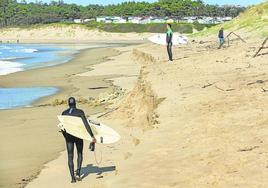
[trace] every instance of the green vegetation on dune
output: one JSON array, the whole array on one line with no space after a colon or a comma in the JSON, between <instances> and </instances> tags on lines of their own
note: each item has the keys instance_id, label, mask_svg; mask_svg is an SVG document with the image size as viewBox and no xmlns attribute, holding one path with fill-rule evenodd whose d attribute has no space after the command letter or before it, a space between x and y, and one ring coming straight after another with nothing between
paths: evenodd
<instances>
[{"instance_id":1,"label":"green vegetation on dune","mask_svg":"<svg viewBox=\"0 0 268 188\"><path fill-rule=\"evenodd\" d=\"M67 23L60 23L42 24L38 24L27 26L19 26L19 28L30 30L33 29L42 29L50 27L58 28L71 27L76 28L74 27L79 27L81 28L90 30L97 29L101 31L109 32L114 33L127 33L131 32L140 33L162 33L166 32L166 24L164 23L139 24L127 23L124 24L106 23L90 22L90 23L83 24ZM203 24L193 23L195 24L187 23L173 23L172 26L174 32L189 34L193 33L194 30L199 31L201 31L207 28L213 27L215 25L207 24Z\"/></svg>"},{"instance_id":2,"label":"green vegetation on dune","mask_svg":"<svg viewBox=\"0 0 268 188\"><path fill-rule=\"evenodd\" d=\"M96 28L100 30L108 32L125 33L131 32L142 33L146 32L153 33L158 33L165 32L166 30L166 25L165 23L161 23L141 24L134 24L130 23L124 24L116 24L112 23L108 24L102 23L92 22L85 25L90 28ZM172 26L174 32L187 33L187 34L192 33L194 29L198 31L200 31L204 29L205 28L209 28L215 25L201 24L179 23L173 23Z\"/></svg>"},{"instance_id":3,"label":"green vegetation on dune","mask_svg":"<svg viewBox=\"0 0 268 188\"><path fill-rule=\"evenodd\" d=\"M263 3L257 6L252 7L247 10L235 19L232 21L222 25L227 29L232 28L233 28L237 30L242 29L249 29L253 31L254 30L260 30L264 28L264 26L267 26L268 22L268 2L264 3Z\"/></svg>"},{"instance_id":4,"label":"green vegetation on dune","mask_svg":"<svg viewBox=\"0 0 268 188\"><path fill-rule=\"evenodd\" d=\"M239 30L245 30L247 31L256 33L262 36L268 36L268 2L267 2L248 8L247 10L231 21L225 23L220 25L218 25L207 30L199 33L194 34L194 36L198 36L214 34L217 33L220 28L223 27L224 29L236 31Z\"/></svg>"}]
</instances>

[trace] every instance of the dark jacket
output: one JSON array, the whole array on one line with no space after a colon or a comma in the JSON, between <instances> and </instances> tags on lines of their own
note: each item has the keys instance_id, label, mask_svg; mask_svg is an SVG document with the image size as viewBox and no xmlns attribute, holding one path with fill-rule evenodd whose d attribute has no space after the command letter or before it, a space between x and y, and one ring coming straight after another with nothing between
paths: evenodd
<instances>
[{"instance_id":1,"label":"dark jacket","mask_svg":"<svg viewBox=\"0 0 268 188\"><path fill-rule=\"evenodd\" d=\"M224 38L224 31L221 29L219 32L218 37L220 38Z\"/></svg>"},{"instance_id":2,"label":"dark jacket","mask_svg":"<svg viewBox=\"0 0 268 188\"><path fill-rule=\"evenodd\" d=\"M92 131L89 125L86 117L84 112L83 111L83 110L78 109L75 107L71 107L73 108L69 108L62 113L62 115L66 115L70 116L81 117L83 122L85 126L85 127L92 138L94 136Z\"/></svg>"}]
</instances>

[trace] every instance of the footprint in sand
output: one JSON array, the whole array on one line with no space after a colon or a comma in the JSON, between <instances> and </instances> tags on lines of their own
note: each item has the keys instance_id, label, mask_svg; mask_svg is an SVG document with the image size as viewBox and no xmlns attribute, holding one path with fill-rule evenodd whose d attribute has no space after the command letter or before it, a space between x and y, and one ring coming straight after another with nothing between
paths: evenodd
<instances>
[{"instance_id":1,"label":"footprint in sand","mask_svg":"<svg viewBox=\"0 0 268 188\"><path fill-rule=\"evenodd\" d=\"M140 144L140 140L136 138L133 138L133 142L134 146L136 146Z\"/></svg>"},{"instance_id":2,"label":"footprint in sand","mask_svg":"<svg viewBox=\"0 0 268 188\"><path fill-rule=\"evenodd\" d=\"M128 152L124 154L124 159L126 160L132 156L133 154L129 152Z\"/></svg>"}]
</instances>

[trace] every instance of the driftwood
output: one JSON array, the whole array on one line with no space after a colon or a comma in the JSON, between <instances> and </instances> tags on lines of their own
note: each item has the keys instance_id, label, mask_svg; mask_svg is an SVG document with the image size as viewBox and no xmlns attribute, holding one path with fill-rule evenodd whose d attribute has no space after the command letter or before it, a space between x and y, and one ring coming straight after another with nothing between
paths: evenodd
<instances>
[{"instance_id":1,"label":"driftwood","mask_svg":"<svg viewBox=\"0 0 268 188\"><path fill-rule=\"evenodd\" d=\"M94 90L103 89L107 89L108 87L101 86L99 87L93 87L87 89Z\"/></svg>"},{"instance_id":2,"label":"driftwood","mask_svg":"<svg viewBox=\"0 0 268 188\"><path fill-rule=\"evenodd\" d=\"M226 91L224 89L220 88L217 86L214 87L222 91Z\"/></svg>"},{"instance_id":3,"label":"driftwood","mask_svg":"<svg viewBox=\"0 0 268 188\"><path fill-rule=\"evenodd\" d=\"M247 42L240 36L233 32L230 32L226 37L228 40L228 46L230 46L230 38L229 38L232 34L236 36L242 41L245 43Z\"/></svg>"},{"instance_id":4,"label":"driftwood","mask_svg":"<svg viewBox=\"0 0 268 188\"><path fill-rule=\"evenodd\" d=\"M99 118L105 116L110 113L114 112L116 110L120 108L118 107L113 109L112 109L96 117Z\"/></svg>"},{"instance_id":5,"label":"driftwood","mask_svg":"<svg viewBox=\"0 0 268 188\"><path fill-rule=\"evenodd\" d=\"M258 56L261 50L266 49L268 48L268 47L265 47L265 43L266 44L268 40L268 36L263 42L261 46L253 57L254 57L254 58Z\"/></svg>"},{"instance_id":6,"label":"driftwood","mask_svg":"<svg viewBox=\"0 0 268 188\"><path fill-rule=\"evenodd\" d=\"M264 92L268 92L268 89L266 89L262 88L263 93Z\"/></svg>"},{"instance_id":7,"label":"driftwood","mask_svg":"<svg viewBox=\"0 0 268 188\"><path fill-rule=\"evenodd\" d=\"M268 80L256 80L258 81L248 83L247 85L260 84L264 84L262 83L268 82Z\"/></svg>"},{"instance_id":8,"label":"driftwood","mask_svg":"<svg viewBox=\"0 0 268 188\"><path fill-rule=\"evenodd\" d=\"M213 41L200 41L199 44L211 43Z\"/></svg>"},{"instance_id":9,"label":"driftwood","mask_svg":"<svg viewBox=\"0 0 268 188\"><path fill-rule=\"evenodd\" d=\"M206 85L202 86L202 88L206 88L211 86L215 84L216 83L209 83Z\"/></svg>"},{"instance_id":10,"label":"driftwood","mask_svg":"<svg viewBox=\"0 0 268 188\"><path fill-rule=\"evenodd\" d=\"M227 91L227 92L232 91L236 90L232 88L227 89L223 89L217 86L214 87L217 89L223 91Z\"/></svg>"},{"instance_id":11,"label":"driftwood","mask_svg":"<svg viewBox=\"0 0 268 188\"><path fill-rule=\"evenodd\" d=\"M252 147L247 147L239 149L238 152L244 152L251 151L255 149L260 148L260 146L250 146Z\"/></svg>"}]
</instances>

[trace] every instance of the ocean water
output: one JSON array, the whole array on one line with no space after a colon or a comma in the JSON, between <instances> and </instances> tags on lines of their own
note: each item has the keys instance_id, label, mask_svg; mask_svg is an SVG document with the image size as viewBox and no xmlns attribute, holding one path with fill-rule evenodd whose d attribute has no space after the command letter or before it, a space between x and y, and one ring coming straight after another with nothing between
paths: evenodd
<instances>
[{"instance_id":1,"label":"ocean water","mask_svg":"<svg viewBox=\"0 0 268 188\"><path fill-rule=\"evenodd\" d=\"M0 88L0 110L8 109L17 108L28 106L34 101L39 99L43 97L49 96L55 94L58 90L57 88L51 87L33 87L29 88Z\"/></svg>"},{"instance_id":2,"label":"ocean water","mask_svg":"<svg viewBox=\"0 0 268 188\"><path fill-rule=\"evenodd\" d=\"M73 58L75 54L79 52L79 50L87 48L95 48L107 46L105 44L85 45L54 45L32 44L0 44L0 85L1 83L1 75L6 75L20 71L23 71L43 67L51 66L67 62ZM0 88L0 110L7 109L16 108L20 108L25 107L31 105L35 101L43 97L49 96L54 94L58 92L58 89L52 86L50 87L41 87L19 88Z\"/></svg>"},{"instance_id":3,"label":"ocean water","mask_svg":"<svg viewBox=\"0 0 268 188\"><path fill-rule=\"evenodd\" d=\"M68 61L73 58L73 56L79 51L73 46L68 46L46 45L42 45L20 44L0 44L0 75L4 75L20 71L31 69L48 66L52 66L57 64L64 63Z\"/></svg>"}]
</instances>

